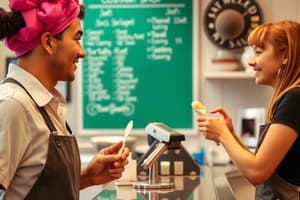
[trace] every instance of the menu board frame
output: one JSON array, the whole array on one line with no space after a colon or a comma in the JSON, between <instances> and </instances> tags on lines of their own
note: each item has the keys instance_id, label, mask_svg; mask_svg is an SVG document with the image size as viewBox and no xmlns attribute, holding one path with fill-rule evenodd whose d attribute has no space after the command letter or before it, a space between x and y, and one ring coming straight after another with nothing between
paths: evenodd
<instances>
[{"instance_id":1,"label":"menu board frame","mask_svg":"<svg viewBox=\"0 0 300 200\"><path fill-rule=\"evenodd\" d=\"M199 4L197 0L188 0L192 2L192 40L191 44L192 54L191 67L192 75L192 87L187 89L190 90L192 95L191 100L188 104L180 105L179 106L185 107L188 111L192 119L191 126L187 127L178 127L171 125L167 122L163 121L158 121L164 123L182 133L189 134L196 134L197 130L195 117L196 117L191 108L191 103L193 99L198 99L199 86L199 23ZM84 91L85 91L83 82L86 77L83 76L83 71L79 72L78 81L78 106L79 104L78 110L79 132L80 134L89 135L118 134L122 134L123 130L130 118L118 121L120 122L117 127L100 127L102 126L91 128L86 128L84 124L84 119L83 108L84 104L83 95ZM138 135L145 134L143 127L134 127L133 133ZM87 31L84 26L84 37L86 37ZM99 120L99 124L104 123ZM170 117L171 118L173 117L171 112ZM149 123L154 121L150 120L149 119ZM183 0L176 0L179 2ZM86 66L82 63L83 67ZM157 112L161 112L158 109ZM142 79L138 81L143 81ZM165 77L168 79L169 77ZM169 100L172 101L172 99Z\"/></svg>"}]
</instances>

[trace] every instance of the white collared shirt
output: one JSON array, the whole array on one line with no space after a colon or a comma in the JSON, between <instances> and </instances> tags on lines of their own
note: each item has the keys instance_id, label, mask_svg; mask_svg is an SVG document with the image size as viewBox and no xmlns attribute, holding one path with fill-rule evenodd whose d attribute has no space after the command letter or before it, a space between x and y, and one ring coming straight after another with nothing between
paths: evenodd
<instances>
[{"instance_id":1,"label":"white collared shirt","mask_svg":"<svg viewBox=\"0 0 300 200\"><path fill-rule=\"evenodd\" d=\"M5 199L24 199L27 194L40 175L46 161L48 148L48 141L50 132L45 122L36 105L28 95L19 85L12 83L0 84L0 184L6 188ZM20 82L28 91L36 102L40 107L44 106L50 118L57 130L58 134L65 135L69 134L66 128L66 102L63 96L55 89L50 92L32 75L24 70L20 67L14 64L10 64L7 77L13 78Z\"/></svg>"}]
</instances>

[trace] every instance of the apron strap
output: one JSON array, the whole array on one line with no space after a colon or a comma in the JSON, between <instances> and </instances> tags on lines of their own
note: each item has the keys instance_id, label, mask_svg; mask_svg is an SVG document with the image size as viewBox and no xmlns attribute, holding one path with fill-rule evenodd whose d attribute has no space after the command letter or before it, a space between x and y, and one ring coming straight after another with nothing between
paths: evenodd
<instances>
[{"instance_id":1,"label":"apron strap","mask_svg":"<svg viewBox=\"0 0 300 200\"><path fill-rule=\"evenodd\" d=\"M8 78L4 80L3 83L8 83L6 82L14 83L20 86L28 95L36 105L37 106L45 121L48 127L51 132L52 133L56 135L57 133L57 131L55 127L50 119L50 118L44 107L42 107L38 106L38 105L31 95L27 90L21 83L16 80L12 78Z\"/></svg>"}]
</instances>

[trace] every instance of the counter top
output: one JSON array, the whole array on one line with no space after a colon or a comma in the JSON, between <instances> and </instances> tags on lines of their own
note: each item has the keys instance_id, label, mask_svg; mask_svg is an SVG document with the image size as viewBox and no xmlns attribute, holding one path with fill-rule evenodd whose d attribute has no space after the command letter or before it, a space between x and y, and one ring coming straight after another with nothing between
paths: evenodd
<instances>
[{"instance_id":1,"label":"counter top","mask_svg":"<svg viewBox=\"0 0 300 200\"><path fill-rule=\"evenodd\" d=\"M237 199L235 196L236 190L229 183L226 174L230 174L232 178L234 173L238 177L243 177L238 172L234 166L229 164L230 165L223 165L210 167L206 165L202 166L200 170L201 172L200 176L160 176L162 182L175 182L175 189L167 190L137 190L130 186L116 186L114 182L106 184L102 187L96 186L91 189L82 190L80 199L85 200L89 199L98 200L113 200L118 199L127 200L131 199L144 200L157 200L161 199L168 200L166 199L174 200L172 199L181 200L202 200L206 199L213 200L232 200ZM244 186L243 192L247 191L252 193L253 191L247 186L248 190L244 190ZM245 194L251 199L252 195ZM242 178L243 183L245 183L245 178ZM87 198L87 194L89 194L90 198Z\"/></svg>"}]
</instances>

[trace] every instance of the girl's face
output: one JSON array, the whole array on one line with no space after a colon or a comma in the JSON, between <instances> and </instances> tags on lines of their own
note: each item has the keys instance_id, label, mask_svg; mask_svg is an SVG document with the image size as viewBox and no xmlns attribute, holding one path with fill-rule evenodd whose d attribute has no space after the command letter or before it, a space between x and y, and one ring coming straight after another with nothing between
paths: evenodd
<instances>
[{"instance_id":1,"label":"girl's face","mask_svg":"<svg viewBox=\"0 0 300 200\"><path fill-rule=\"evenodd\" d=\"M249 61L249 65L252 67L255 72L256 82L256 84L261 85L268 85L274 87L276 83L278 77L278 73L282 65L282 61L281 56L278 56L278 54L275 54L274 47L268 42L267 41L264 48L261 48L256 46L252 46L253 51L253 55Z\"/></svg>"}]
</instances>

